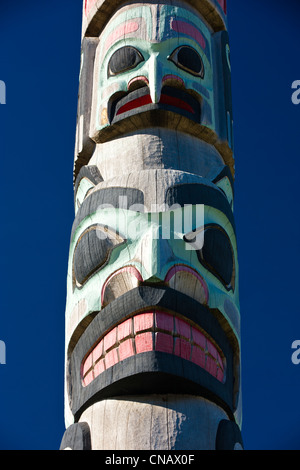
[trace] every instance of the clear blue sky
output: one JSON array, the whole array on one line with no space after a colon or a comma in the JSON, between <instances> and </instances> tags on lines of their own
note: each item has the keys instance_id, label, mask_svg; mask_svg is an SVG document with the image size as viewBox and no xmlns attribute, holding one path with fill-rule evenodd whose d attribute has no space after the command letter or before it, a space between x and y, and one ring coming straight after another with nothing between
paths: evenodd
<instances>
[{"instance_id":1,"label":"clear blue sky","mask_svg":"<svg viewBox=\"0 0 300 470\"><path fill-rule=\"evenodd\" d=\"M64 317L68 250L73 214L73 196L72 179L80 53L82 0L16 0L1 3L0 30L0 79L5 81L7 89L7 105L0 105L1 201L0 340L5 341L7 353L6 365L0 365L0 449L58 449L64 430L63 396L64 382ZM300 449L299 422L300 365L291 363L292 341L300 339L299 272L300 259L299 238L299 135L300 107L292 104L291 82L300 79L299 53L300 35L299 23L300 5L297 0L251 0L229 0L229 29L231 40L232 77L236 163L236 191L235 210L239 247L241 313L242 323L243 437L247 449Z\"/></svg>"}]
</instances>

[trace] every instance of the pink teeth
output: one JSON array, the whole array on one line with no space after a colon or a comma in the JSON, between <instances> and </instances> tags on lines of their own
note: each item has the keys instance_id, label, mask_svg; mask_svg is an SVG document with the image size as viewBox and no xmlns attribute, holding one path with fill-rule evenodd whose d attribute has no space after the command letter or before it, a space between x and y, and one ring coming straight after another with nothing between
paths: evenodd
<instances>
[{"instance_id":1,"label":"pink teeth","mask_svg":"<svg viewBox=\"0 0 300 470\"><path fill-rule=\"evenodd\" d=\"M175 355L192 362L204 369L220 381L224 381L224 364L223 355L212 342L204 332L192 325L186 320L179 318L175 315L160 311L154 311L138 314L122 322L107 333L93 348L83 361L81 370L83 386L87 386L100 374L114 365L125 359L147 351L159 351Z\"/></svg>"}]
</instances>

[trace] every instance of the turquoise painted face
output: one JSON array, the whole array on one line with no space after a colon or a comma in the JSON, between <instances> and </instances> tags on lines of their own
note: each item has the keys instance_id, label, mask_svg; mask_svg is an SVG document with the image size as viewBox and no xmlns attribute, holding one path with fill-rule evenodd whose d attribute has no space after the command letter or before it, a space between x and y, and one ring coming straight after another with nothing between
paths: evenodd
<instances>
[{"instance_id":1,"label":"turquoise painted face","mask_svg":"<svg viewBox=\"0 0 300 470\"><path fill-rule=\"evenodd\" d=\"M115 209L108 204L83 219L74 232L70 249L68 284L67 320L70 328L74 323L74 311L78 324L77 305L84 303L86 308L82 312L82 319L87 315L101 310L117 298L144 283L152 285L164 285L189 296L212 309L218 309L230 325L238 342L239 335L238 263L236 241L233 227L224 214L215 208L202 205L182 207L176 205L167 211L145 213L138 203L129 209Z\"/></svg>"},{"instance_id":2,"label":"turquoise painted face","mask_svg":"<svg viewBox=\"0 0 300 470\"><path fill-rule=\"evenodd\" d=\"M101 132L111 125L128 117L153 109L163 109L182 115L195 122L214 128L213 95L213 78L211 33L197 13L181 6L142 4L122 8L107 25L101 35L96 57L93 118L93 136L101 142Z\"/></svg>"},{"instance_id":3,"label":"turquoise painted face","mask_svg":"<svg viewBox=\"0 0 300 470\"><path fill-rule=\"evenodd\" d=\"M240 326L237 249L232 211L222 191L202 184L180 184L167 188L162 205L148 208L144 206L145 193L141 189L122 187L112 188L108 187L89 189L86 185L80 195L82 199L75 218L70 245L66 315L67 358L72 363L70 371L79 370L73 362L77 356L73 347L80 349L80 369L83 375L79 378L83 402L85 398L83 390L89 390L88 386L101 388L110 367L122 367L123 345L110 351L109 340L119 330L118 337L122 344L121 333L132 322L146 322L155 312L157 322L170 321L168 333L163 333L161 346L152 342L152 332L159 343L160 332L155 330L156 326L142 326L147 331L136 342L142 339L151 343L143 343L142 350L130 350L130 357L136 358L142 351L151 354L163 349L171 363L179 355L188 360L191 367L198 366L208 372L219 386L215 390L213 384L207 385L217 394L229 387L233 411L238 407L239 387ZM194 352L202 356L185 356L184 350L173 351L173 321L187 329L186 336L191 330L199 343ZM161 306L153 307L158 292L164 292L168 300ZM189 204L186 198L206 200L204 204ZM90 329L94 330L92 343L86 342ZM139 305L139 294L145 299L141 313ZM212 331L210 321L216 322L218 333ZM96 353L105 344L105 349L96 361ZM78 376L72 372L70 380L74 380L71 391ZM192 313L198 309L203 313L198 317ZM191 342L184 346L191 352ZM128 331L129 336L126 345L133 342ZM206 354L207 358L205 364L201 362ZM214 351L213 360L209 351ZM102 358L105 354L105 368Z\"/></svg>"}]
</instances>

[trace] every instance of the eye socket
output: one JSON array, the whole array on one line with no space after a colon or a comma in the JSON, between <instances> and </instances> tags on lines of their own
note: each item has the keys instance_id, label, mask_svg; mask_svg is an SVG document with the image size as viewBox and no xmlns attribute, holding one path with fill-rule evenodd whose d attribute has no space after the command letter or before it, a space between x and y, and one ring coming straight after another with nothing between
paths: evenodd
<instances>
[{"instance_id":1,"label":"eye socket","mask_svg":"<svg viewBox=\"0 0 300 470\"><path fill-rule=\"evenodd\" d=\"M204 242L202 248L197 250L197 245L195 245L196 254L200 263L215 276L221 281L224 286L228 289L234 288L234 284L235 264L232 246L229 238L225 231L219 225L209 225L204 228ZM188 243L195 243L195 236L193 239L193 232L184 237L184 240Z\"/></svg>"},{"instance_id":2,"label":"eye socket","mask_svg":"<svg viewBox=\"0 0 300 470\"><path fill-rule=\"evenodd\" d=\"M75 248L73 259L73 267L74 277L78 285L82 285L99 269L105 264L108 259L113 248L125 242L125 239L123 238L113 230L103 226L96 225L87 229L80 237Z\"/></svg>"},{"instance_id":3,"label":"eye socket","mask_svg":"<svg viewBox=\"0 0 300 470\"><path fill-rule=\"evenodd\" d=\"M204 65L202 60L199 54L196 50L189 46L179 46L168 58L168 60L172 61L175 65L193 75L199 77L203 79L204 77Z\"/></svg>"},{"instance_id":4,"label":"eye socket","mask_svg":"<svg viewBox=\"0 0 300 470\"><path fill-rule=\"evenodd\" d=\"M124 46L113 53L109 61L108 65L107 76L109 77L117 75L131 69L135 67L145 59L140 52L135 48L131 46Z\"/></svg>"}]
</instances>

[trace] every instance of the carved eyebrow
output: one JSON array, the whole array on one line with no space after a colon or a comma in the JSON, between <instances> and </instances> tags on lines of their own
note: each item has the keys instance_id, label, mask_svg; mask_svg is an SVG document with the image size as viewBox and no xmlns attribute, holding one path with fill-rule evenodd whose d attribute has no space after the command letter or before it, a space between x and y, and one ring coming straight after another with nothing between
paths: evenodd
<instances>
[{"instance_id":1,"label":"carved eyebrow","mask_svg":"<svg viewBox=\"0 0 300 470\"><path fill-rule=\"evenodd\" d=\"M135 32L139 29L139 23L136 21L129 21L122 24L113 31L108 37L105 43L104 50L104 54L108 50L113 43L117 41L120 37L124 37L128 34Z\"/></svg>"},{"instance_id":2,"label":"carved eyebrow","mask_svg":"<svg viewBox=\"0 0 300 470\"><path fill-rule=\"evenodd\" d=\"M171 24L171 28L175 31L179 33L188 35L194 39L201 47L204 51L206 48L206 41L203 35L196 27L189 23L182 20L177 20L173 19Z\"/></svg>"},{"instance_id":3,"label":"carved eyebrow","mask_svg":"<svg viewBox=\"0 0 300 470\"><path fill-rule=\"evenodd\" d=\"M126 202L126 207L130 207L137 203L141 208L144 204L144 195L142 191L134 188L120 187L112 187L110 188L106 188L100 189L92 193L81 205L77 213L73 223L71 237L73 237L75 231L79 224L89 215L94 213L102 206L107 204L111 207L116 208L120 208L120 204L122 205L125 200Z\"/></svg>"}]
</instances>

